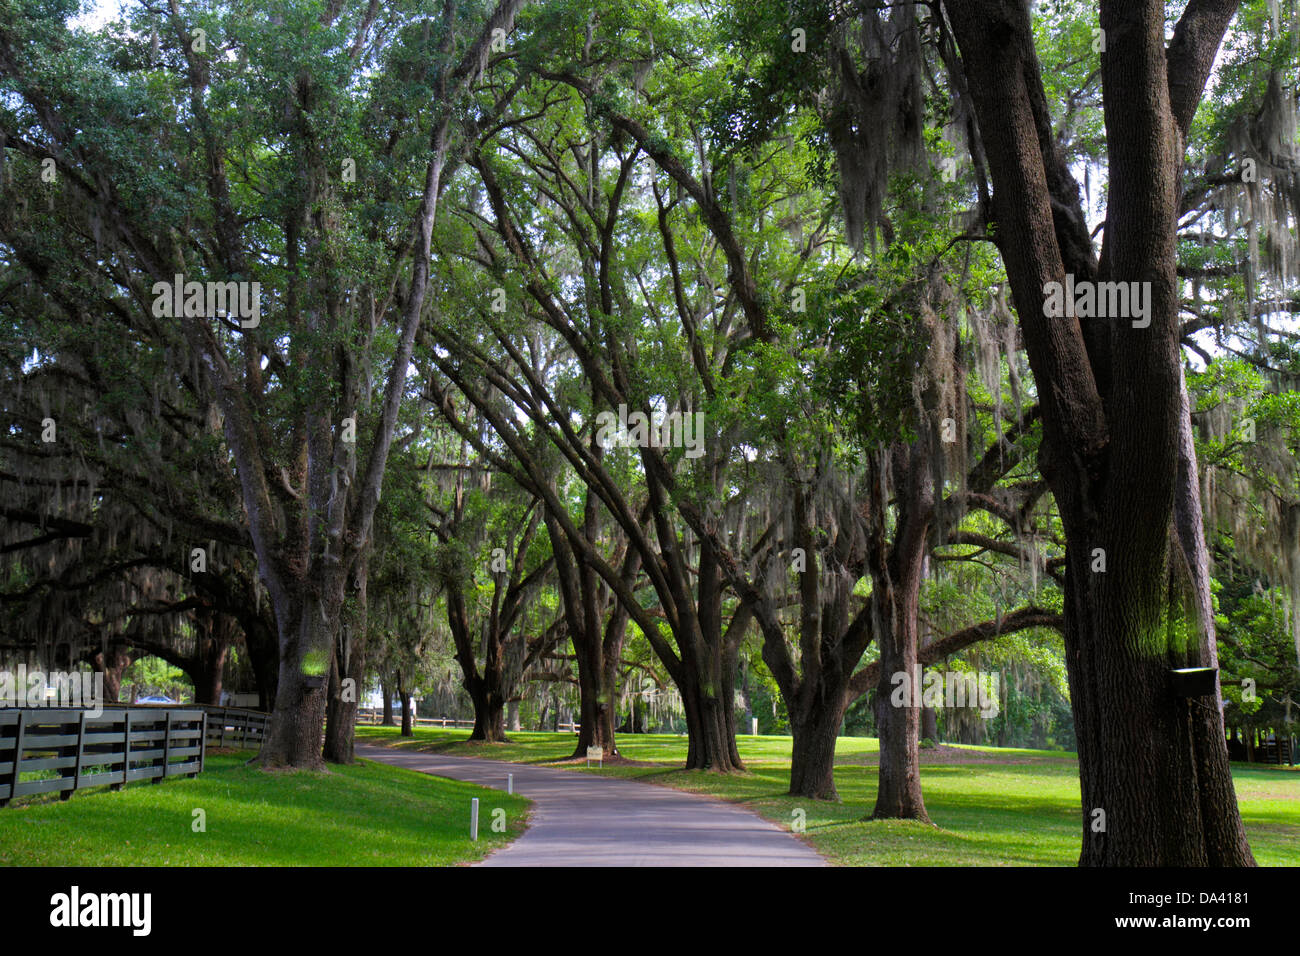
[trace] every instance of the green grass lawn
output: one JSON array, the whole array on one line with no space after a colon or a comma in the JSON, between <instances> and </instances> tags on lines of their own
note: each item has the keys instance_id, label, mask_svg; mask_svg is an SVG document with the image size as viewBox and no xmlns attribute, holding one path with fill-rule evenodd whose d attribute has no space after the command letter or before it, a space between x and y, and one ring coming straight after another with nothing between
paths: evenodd
<instances>
[{"instance_id":1,"label":"green grass lawn","mask_svg":"<svg viewBox=\"0 0 1300 956\"><path fill-rule=\"evenodd\" d=\"M806 815L806 839L827 858L840 864L893 866L958 865L1075 865L1080 843L1078 764L1072 753L962 746L940 753L922 751L922 787L934 827L903 821L864 821L875 801L877 742L874 738L840 738L837 747L836 784L842 803L829 803L787 796L791 738L739 736L737 745L749 772L735 775L680 770L686 754L686 738L666 735L622 735L618 741L623 758L652 766L619 765L586 771L582 762L563 765L579 771L622 776L707 794L742 804L769 819L789 827L800 808ZM1252 850L1261 866L1300 866L1300 769L1234 765L1233 775ZM543 765L570 756L576 737L566 733L517 733L504 745L468 744L465 730L417 729L415 739L401 739L396 728L358 727L358 741Z\"/></svg>"},{"instance_id":2,"label":"green grass lawn","mask_svg":"<svg viewBox=\"0 0 1300 956\"><path fill-rule=\"evenodd\" d=\"M266 772L244 765L251 754L209 754L205 771L194 779L172 779L158 785L135 783L116 793L100 788L77 793L66 803L51 797L22 799L0 810L0 866L106 865L111 866L415 866L450 865L478 859L517 836L522 830L529 801L484 788L367 761L348 767L330 765L328 773ZM472 797L480 797L479 841L468 839ZM506 833L492 832L493 808L505 809ZM206 832L193 832L195 808L206 812Z\"/></svg>"}]
</instances>

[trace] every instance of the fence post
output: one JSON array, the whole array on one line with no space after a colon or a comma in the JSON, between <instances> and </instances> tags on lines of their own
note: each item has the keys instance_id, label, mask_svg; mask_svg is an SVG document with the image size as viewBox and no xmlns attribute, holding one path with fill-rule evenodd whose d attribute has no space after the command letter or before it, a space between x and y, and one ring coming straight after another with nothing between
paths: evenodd
<instances>
[{"instance_id":1,"label":"fence post","mask_svg":"<svg viewBox=\"0 0 1300 956\"><path fill-rule=\"evenodd\" d=\"M226 725L226 709L222 707L220 718L221 722L220 733L219 747L224 748L224 744Z\"/></svg>"},{"instance_id":2,"label":"fence post","mask_svg":"<svg viewBox=\"0 0 1300 956\"><path fill-rule=\"evenodd\" d=\"M86 713L83 709L79 714L78 731L72 789L60 792L60 800L70 799L71 795L79 788L84 749L84 742Z\"/></svg>"},{"instance_id":3,"label":"fence post","mask_svg":"<svg viewBox=\"0 0 1300 956\"><path fill-rule=\"evenodd\" d=\"M203 710L200 725L200 736L199 773L203 772L205 764L207 729L207 711Z\"/></svg>"},{"instance_id":4,"label":"fence post","mask_svg":"<svg viewBox=\"0 0 1300 956\"><path fill-rule=\"evenodd\" d=\"M130 766L130 761L131 743L130 739L131 727L131 712L129 709L124 712L124 747L123 758L122 779L121 783L111 785L111 789L115 791L120 790L126 785Z\"/></svg>"},{"instance_id":5,"label":"fence post","mask_svg":"<svg viewBox=\"0 0 1300 956\"><path fill-rule=\"evenodd\" d=\"M161 776L153 778L153 782L156 784L167 777L169 772L172 713L169 708L166 713L163 765Z\"/></svg>"},{"instance_id":6,"label":"fence post","mask_svg":"<svg viewBox=\"0 0 1300 956\"><path fill-rule=\"evenodd\" d=\"M25 733L26 711L19 709L16 727L15 748L13 754L13 764L11 770L10 788L8 801L18 796L17 790L20 776L20 769Z\"/></svg>"}]
</instances>

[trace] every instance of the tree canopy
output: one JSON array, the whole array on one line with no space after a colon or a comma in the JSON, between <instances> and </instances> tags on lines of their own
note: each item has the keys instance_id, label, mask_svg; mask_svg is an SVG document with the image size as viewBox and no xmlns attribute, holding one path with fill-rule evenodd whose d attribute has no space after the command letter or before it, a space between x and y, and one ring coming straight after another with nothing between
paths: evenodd
<instances>
[{"instance_id":1,"label":"tree canopy","mask_svg":"<svg viewBox=\"0 0 1300 956\"><path fill-rule=\"evenodd\" d=\"M735 736L758 726L794 736L790 793L833 800L836 734L867 731L882 740L876 816L928 819L917 769L920 742L934 738L1075 748L1080 755L1082 864L1251 864L1228 772L1228 731L1294 733L1300 674L1300 327L1300 33L1294 0L1081 3L588 0L226 3L138 2L102 26L78 25L74 0L0 0L0 401L0 658L103 670L113 696L132 661L155 656L185 670L199 699L220 698L227 669L274 711L263 765L306 767L350 760L360 692L377 685L384 698L473 715L472 739L498 743L522 721L576 724L575 756L655 725L688 733L688 768L743 771ZM924 698L925 674L971 674L979 703ZM1183 698L1170 671L1217 669L1214 694Z\"/></svg>"}]
</instances>

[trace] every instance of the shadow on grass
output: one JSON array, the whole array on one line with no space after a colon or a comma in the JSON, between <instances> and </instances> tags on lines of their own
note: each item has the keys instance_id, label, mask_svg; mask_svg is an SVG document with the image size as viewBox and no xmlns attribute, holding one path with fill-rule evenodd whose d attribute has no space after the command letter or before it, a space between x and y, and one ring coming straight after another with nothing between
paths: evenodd
<instances>
[{"instance_id":1,"label":"shadow on grass","mask_svg":"<svg viewBox=\"0 0 1300 956\"><path fill-rule=\"evenodd\" d=\"M522 832L529 804L527 800L364 760L348 767L335 766L330 774L289 771L270 774L241 764L238 755L216 757L202 776L157 786L136 784L114 794L106 790L88 791L62 806L31 804L6 809L0 819L0 861L12 865L301 865L324 866L375 865L448 865L477 860ZM486 797L486 820L498 805L506 811L504 833L491 832L490 822L481 827L478 844L468 839L470 797ZM203 828L195 830L196 810L203 810Z\"/></svg>"}]
</instances>

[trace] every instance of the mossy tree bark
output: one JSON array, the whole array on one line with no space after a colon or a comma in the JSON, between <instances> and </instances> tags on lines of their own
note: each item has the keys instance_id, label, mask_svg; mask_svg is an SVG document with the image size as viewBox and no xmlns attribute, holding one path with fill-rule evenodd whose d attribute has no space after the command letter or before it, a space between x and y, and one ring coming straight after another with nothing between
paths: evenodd
<instances>
[{"instance_id":1,"label":"mossy tree bark","mask_svg":"<svg viewBox=\"0 0 1300 956\"><path fill-rule=\"evenodd\" d=\"M944 3L958 41L994 188L991 212L1042 405L1045 439L1039 462L1060 507L1067 538L1065 638L1083 793L1081 866L1253 865L1232 786L1217 695L1186 701L1174 696L1169 669L1212 662L1213 622L1205 615L1208 583L1194 529L1201 519L1187 492L1195 471L1183 394L1175 240L1183 143L1223 33L1238 4L1230 0L1191 0L1165 50L1163 4L1150 0L1103 1L1099 21L1106 43L1100 57L1110 179L1102 255L1094 256L1075 182L1056 148L1026 7L1014 0ZM1044 317L1046 283L1063 282L1068 272L1078 281L1149 282L1149 323Z\"/></svg>"}]
</instances>

